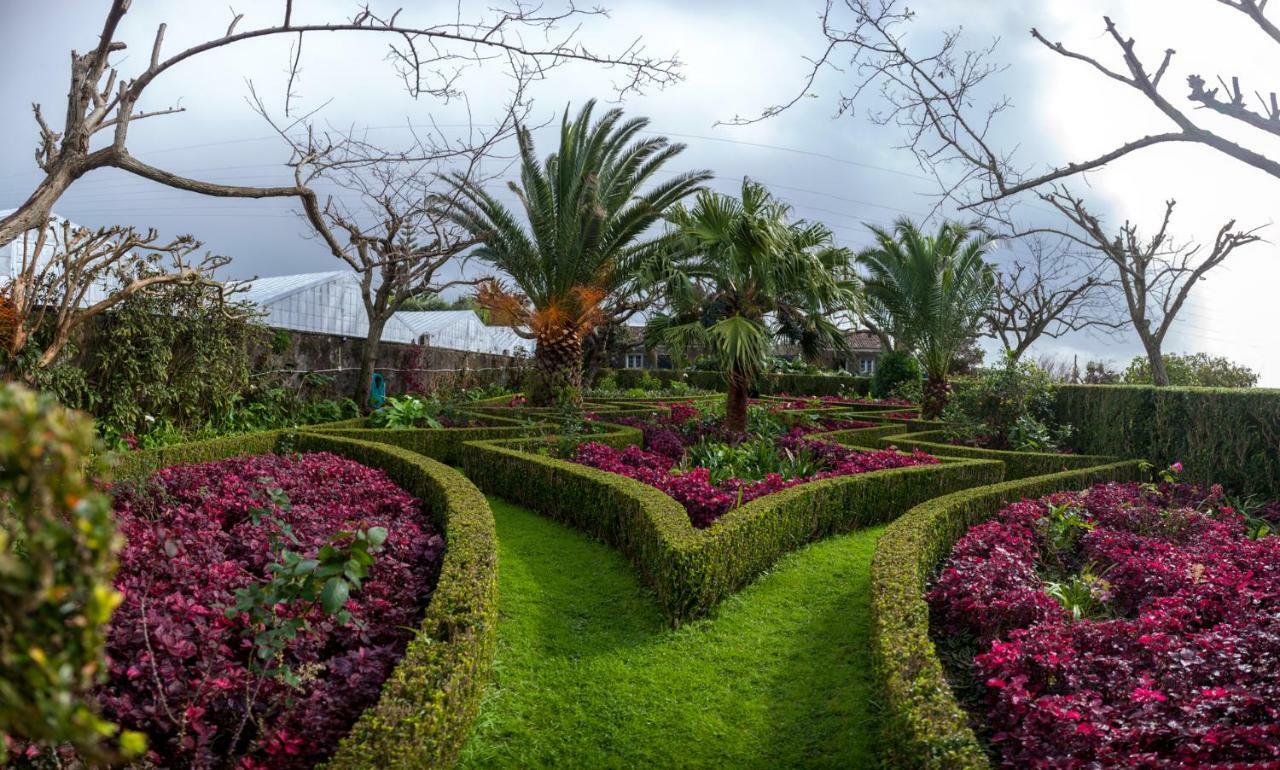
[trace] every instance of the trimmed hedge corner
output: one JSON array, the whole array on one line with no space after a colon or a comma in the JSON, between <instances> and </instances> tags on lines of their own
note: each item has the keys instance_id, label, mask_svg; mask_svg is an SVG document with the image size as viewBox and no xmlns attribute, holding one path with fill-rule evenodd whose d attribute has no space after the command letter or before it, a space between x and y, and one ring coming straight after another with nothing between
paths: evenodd
<instances>
[{"instance_id":1,"label":"trimmed hedge corner","mask_svg":"<svg viewBox=\"0 0 1280 770\"><path fill-rule=\"evenodd\" d=\"M746 585L784 554L824 536L890 520L912 506L939 495L1000 480L1005 469L1001 463L987 460L965 460L887 470L805 483L756 500L726 514L705 530L694 529L683 506L663 493L639 481L527 451L537 440L467 442L460 457L463 470L482 490L508 498L605 541L626 555L653 590L672 625L706 614L716 603ZM618 433L619 441L634 438Z\"/></svg>"},{"instance_id":2,"label":"trimmed hedge corner","mask_svg":"<svg viewBox=\"0 0 1280 770\"><path fill-rule=\"evenodd\" d=\"M1179 461L1184 465L1184 480L1197 483L1218 483L1245 494L1257 493L1269 498L1280 496L1280 390L1133 386L1065 385L1057 388L1057 418L1074 426L1078 450L1144 458L1161 467Z\"/></svg>"},{"instance_id":3,"label":"trimmed hedge corner","mask_svg":"<svg viewBox=\"0 0 1280 770\"><path fill-rule=\"evenodd\" d=\"M1055 492L1083 488L1099 482L1133 480L1139 476L1138 461L1126 461L966 489L919 504L891 524L877 544L871 567L872 651L877 682L883 699L886 762L887 766L952 770L957 768L988 769L988 758L969 725L967 715L953 697L929 634L929 609L924 598L926 583L958 539L972 526L990 517L1004 505L1025 498L1035 498Z\"/></svg>"},{"instance_id":4,"label":"trimmed hedge corner","mask_svg":"<svg viewBox=\"0 0 1280 770\"><path fill-rule=\"evenodd\" d=\"M893 435L880 439L882 445L895 445L902 449L913 450L918 449L932 454L966 458L999 460L1006 465L1006 479L1012 480L1099 466L1114 462L1120 458L1112 456L995 450L955 445L947 442L942 431L926 431Z\"/></svg>"}]
</instances>

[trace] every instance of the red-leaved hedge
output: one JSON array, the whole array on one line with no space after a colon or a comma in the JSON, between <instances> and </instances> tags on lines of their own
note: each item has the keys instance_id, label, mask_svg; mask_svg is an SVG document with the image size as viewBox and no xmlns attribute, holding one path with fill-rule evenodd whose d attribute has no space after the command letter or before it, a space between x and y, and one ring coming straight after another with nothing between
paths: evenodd
<instances>
[{"instance_id":1,"label":"red-leaved hedge","mask_svg":"<svg viewBox=\"0 0 1280 770\"><path fill-rule=\"evenodd\" d=\"M263 455L161 469L144 484L114 489L119 529L126 540L115 585L126 597L110 622L108 679L96 695L108 717L149 735L152 762L171 767L308 768L327 757L364 709L377 702L382 683L402 654L434 586L445 543L414 500L383 473L325 452L291 456ZM317 607L309 612L310 628L291 641L283 661L303 679L298 688L250 668L252 633L225 613L237 589L265 579L272 537L281 535L272 517L287 523L297 541L287 540L289 550L310 557L339 531L382 526L390 533L364 582L345 604L354 621L345 627ZM265 501L265 490L274 487L286 492L291 506L285 511ZM253 523L250 508L268 508L273 514Z\"/></svg>"},{"instance_id":2,"label":"red-leaved hedge","mask_svg":"<svg viewBox=\"0 0 1280 770\"><path fill-rule=\"evenodd\" d=\"M1013 504L960 539L929 595L936 632L978 640L981 651L973 662L991 743L1006 767L1275 767L1280 761L1280 537L1247 538L1242 515L1223 504L1220 488L1207 491L1179 484L1113 484ZM1088 610L1078 619L1045 589L1082 578Z\"/></svg>"}]
</instances>

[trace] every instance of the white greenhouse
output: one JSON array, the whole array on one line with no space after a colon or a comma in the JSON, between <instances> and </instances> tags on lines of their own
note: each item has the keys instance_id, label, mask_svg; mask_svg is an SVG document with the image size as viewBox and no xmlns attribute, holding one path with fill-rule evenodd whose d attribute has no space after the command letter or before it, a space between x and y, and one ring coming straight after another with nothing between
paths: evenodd
<instances>
[{"instance_id":1,"label":"white greenhouse","mask_svg":"<svg viewBox=\"0 0 1280 770\"><path fill-rule=\"evenodd\" d=\"M65 248L63 241L63 225L69 225L73 230L79 227L54 214L50 218L46 240L43 249L37 254L38 230L34 229L25 233L7 244L0 246L0 287L4 286L20 274L34 259L37 270ZM83 298L82 305L90 305L107 297L111 284L105 277L90 287ZM12 213L14 209L0 210L0 219Z\"/></svg>"},{"instance_id":2,"label":"white greenhouse","mask_svg":"<svg viewBox=\"0 0 1280 770\"><path fill-rule=\"evenodd\" d=\"M362 338L367 334L368 324L357 276L349 271L328 272L268 277L252 281L246 292L236 295L237 299L254 303L264 315L261 322L270 327L299 331ZM382 341L425 345L434 348L512 356L519 349L529 350L530 344L508 328L486 326L471 310L458 311L404 311L395 313L383 329Z\"/></svg>"}]
</instances>

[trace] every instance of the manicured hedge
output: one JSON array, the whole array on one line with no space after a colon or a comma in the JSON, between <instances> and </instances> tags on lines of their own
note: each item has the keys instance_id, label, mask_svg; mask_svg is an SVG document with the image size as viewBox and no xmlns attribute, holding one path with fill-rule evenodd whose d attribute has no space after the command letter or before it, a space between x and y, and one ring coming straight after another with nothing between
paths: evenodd
<instances>
[{"instance_id":1,"label":"manicured hedge","mask_svg":"<svg viewBox=\"0 0 1280 770\"><path fill-rule=\"evenodd\" d=\"M863 396L869 393L870 377L847 375L843 376L833 375L781 374L773 373L761 375L757 382L760 392L766 394L783 393L802 396L838 395L844 393L852 393ZM601 376L612 376L621 388L636 387L645 375L658 380L665 386L673 380L681 380L691 386L707 390L726 390L722 373L714 371L681 371L671 370L615 369L602 371Z\"/></svg>"},{"instance_id":2,"label":"manicured hedge","mask_svg":"<svg viewBox=\"0 0 1280 770\"><path fill-rule=\"evenodd\" d=\"M423 501L423 508L434 515L445 534L447 544L437 586L427 606L420 629L384 686L378 704L364 712L326 766L332 768L410 768L450 766L457 756L475 718L496 645L497 601L497 550L495 526L489 505L478 489L454 469L409 450L325 434L299 434L299 451L330 451L384 471L411 494Z\"/></svg>"},{"instance_id":3,"label":"manicured hedge","mask_svg":"<svg viewBox=\"0 0 1280 770\"><path fill-rule=\"evenodd\" d=\"M1103 465L1114 462L1119 458L1113 456L994 450L954 445L948 442L941 430L893 435L881 439L881 445L893 444L902 449L918 449L932 454L971 458L1001 460L1006 466L1006 478L1011 480Z\"/></svg>"},{"instance_id":4,"label":"manicured hedge","mask_svg":"<svg viewBox=\"0 0 1280 770\"><path fill-rule=\"evenodd\" d=\"M527 426L518 426L512 420L510 425L486 427L444 428L437 429L423 428L393 429L389 428L363 428L329 429L314 432L324 434L385 444L410 450L450 465L458 463L458 453L463 443L467 441L518 437L545 431L547 427Z\"/></svg>"},{"instance_id":5,"label":"manicured hedge","mask_svg":"<svg viewBox=\"0 0 1280 770\"><path fill-rule=\"evenodd\" d=\"M871 568L872 645L878 689L883 703L886 767L949 769L989 767L987 757L968 724L967 716L953 696L929 635L929 609L924 599L925 585L957 540L972 526L986 519L1010 502L1060 491L1080 489L1103 481L1135 479L1139 473L1137 461L1128 461L971 488L919 504L888 526L877 545Z\"/></svg>"},{"instance_id":6,"label":"manicured hedge","mask_svg":"<svg viewBox=\"0 0 1280 770\"><path fill-rule=\"evenodd\" d=\"M1254 493L1270 498L1280 496L1280 389L1234 389L1134 386L1065 385L1058 388L1057 403L1058 418L1075 426L1075 447L1083 451L1144 458L1160 466L1182 461L1185 480L1202 483L1215 482L1242 493Z\"/></svg>"},{"instance_id":7,"label":"manicured hedge","mask_svg":"<svg viewBox=\"0 0 1280 770\"><path fill-rule=\"evenodd\" d=\"M115 478L140 478L161 467L174 464L211 461L239 455L284 451L327 451L385 471L396 483L423 502L423 511L434 517L447 542L438 582L426 608L421 627L383 687L379 702L363 713L325 767L334 768L412 768L449 766L454 762L476 716L496 644L497 600L497 543L492 512L480 491L453 468L404 448L353 439L328 431L305 432L271 431L166 447L116 458Z\"/></svg>"},{"instance_id":8,"label":"manicured hedge","mask_svg":"<svg viewBox=\"0 0 1280 770\"><path fill-rule=\"evenodd\" d=\"M631 560L645 581L653 587L663 610L673 625L706 614L716 603L745 585L789 551L831 534L887 521L920 502L955 490L992 483L1002 478L1003 467L999 462L972 460L903 468L822 480L797 486L751 502L727 514L705 530L694 529L683 506L656 489L632 479L530 452L532 441L518 442L470 442L463 446L461 466L482 490L503 496L584 531L616 547Z\"/></svg>"}]
</instances>

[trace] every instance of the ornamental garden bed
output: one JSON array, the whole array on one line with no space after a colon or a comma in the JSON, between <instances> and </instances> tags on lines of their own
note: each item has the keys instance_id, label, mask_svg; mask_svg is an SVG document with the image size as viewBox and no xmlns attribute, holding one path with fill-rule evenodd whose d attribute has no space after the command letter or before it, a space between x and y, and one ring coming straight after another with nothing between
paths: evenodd
<instances>
[{"instance_id":1,"label":"ornamental garden bed","mask_svg":"<svg viewBox=\"0 0 1280 770\"><path fill-rule=\"evenodd\" d=\"M683 505L695 527L705 528L727 512L757 498L807 482L880 470L937 463L938 459L922 452L904 454L892 449L877 451L856 450L831 441L811 438L813 434L876 427L872 422L807 414L789 428L769 414L751 420L755 432L736 434L728 430L714 411L702 412L692 403L678 403L664 412L643 416L604 416L611 422L642 430L643 445L618 448L590 441L577 447L568 458L577 463L636 479L666 493Z\"/></svg>"},{"instance_id":2,"label":"ornamental garden bed","mask_svg":"<svg viewBox=\"0 0 1280 770\"><path fill-rule=\"evenodd\" d=\"M358 716L378 700L382 684L402 655L436 584L445 544L441 532L413 498L381 472L329 453L262 455L162 468L143 483L118 485L113 491L114 507L124 543L115 585L125 598L113 617L108 640L109 670L96 696L107 717L149 736L150 760L163 766L308 768L331 755ZM312 585L296 595L289 590L319 572Z\"/></svg>"},{"instance_id":3,"label":"ornamental garden bed","mask_svg":"<svg viewBox=\"0 0 1280 770\"><path fill-rule=\"evenodd\" d=\"M834 476L792 485L733 506L704 528L697 528L683 504L644 482L571 461L579 446L592 442L625 451L643 451L644 429L617 424L616 429L566 447L562 437L472 441L462 446L460 463L466 475L482 489L580 529L618 548L631 560L644 580L652 586L669 621L674 625L702 615L771 566L782 555L818 538L890 520L917 503L948 492L998 481L1005 470L999 461L941 459L851 475ZM662 419L690 422L680 417L681 407L671 407ZM856 453L881 455L863 447L839 445ZM610 428L619 415L601 415Z\"/></svg>"},{"instance_id":4,"label":"ornamental garden bed","mask_svg":"<svg viewBox=\"0 0 1280 770\"><path fill-rule=\"evenodd\" d=\"M1280 538L1268 535L1280 520L1280 502L1258 507L1247 516L1224 499L1220 486L1208 489L1165 481L1161 484L1111 483L1014 503L968 532L956 544L928 595L936 644L949 666L953 689L971 712L996 761L1004 767L1271 766L1280 761L1280 620Z\"/></svg>"},{"instance_id":5,"label":"ornamental garden bed","mask_svg":"<svg viewBox=\"0 0 1280 770\"><path fill-rule=\"evenodd\" d=\"M474 719L494 648L497 605L496 550L492 513L480 492L454 469L404 449L325 434L276 432L134 453L116 462L118 513L127 542L118 579L126 599L112 624L110 677L99 695L106 709L127 726L145 729L161 766L310 767L321 761L330 768L447 766L454 761ZM336 565L342 575L365 560L349 546L360 539L374 551L367 575L342 598L340 589L303 578L309 569ZM286 590L267 575L287 576L285 583L307 589L273 605L270 593Z\"/></svg>"}]
</instances>

